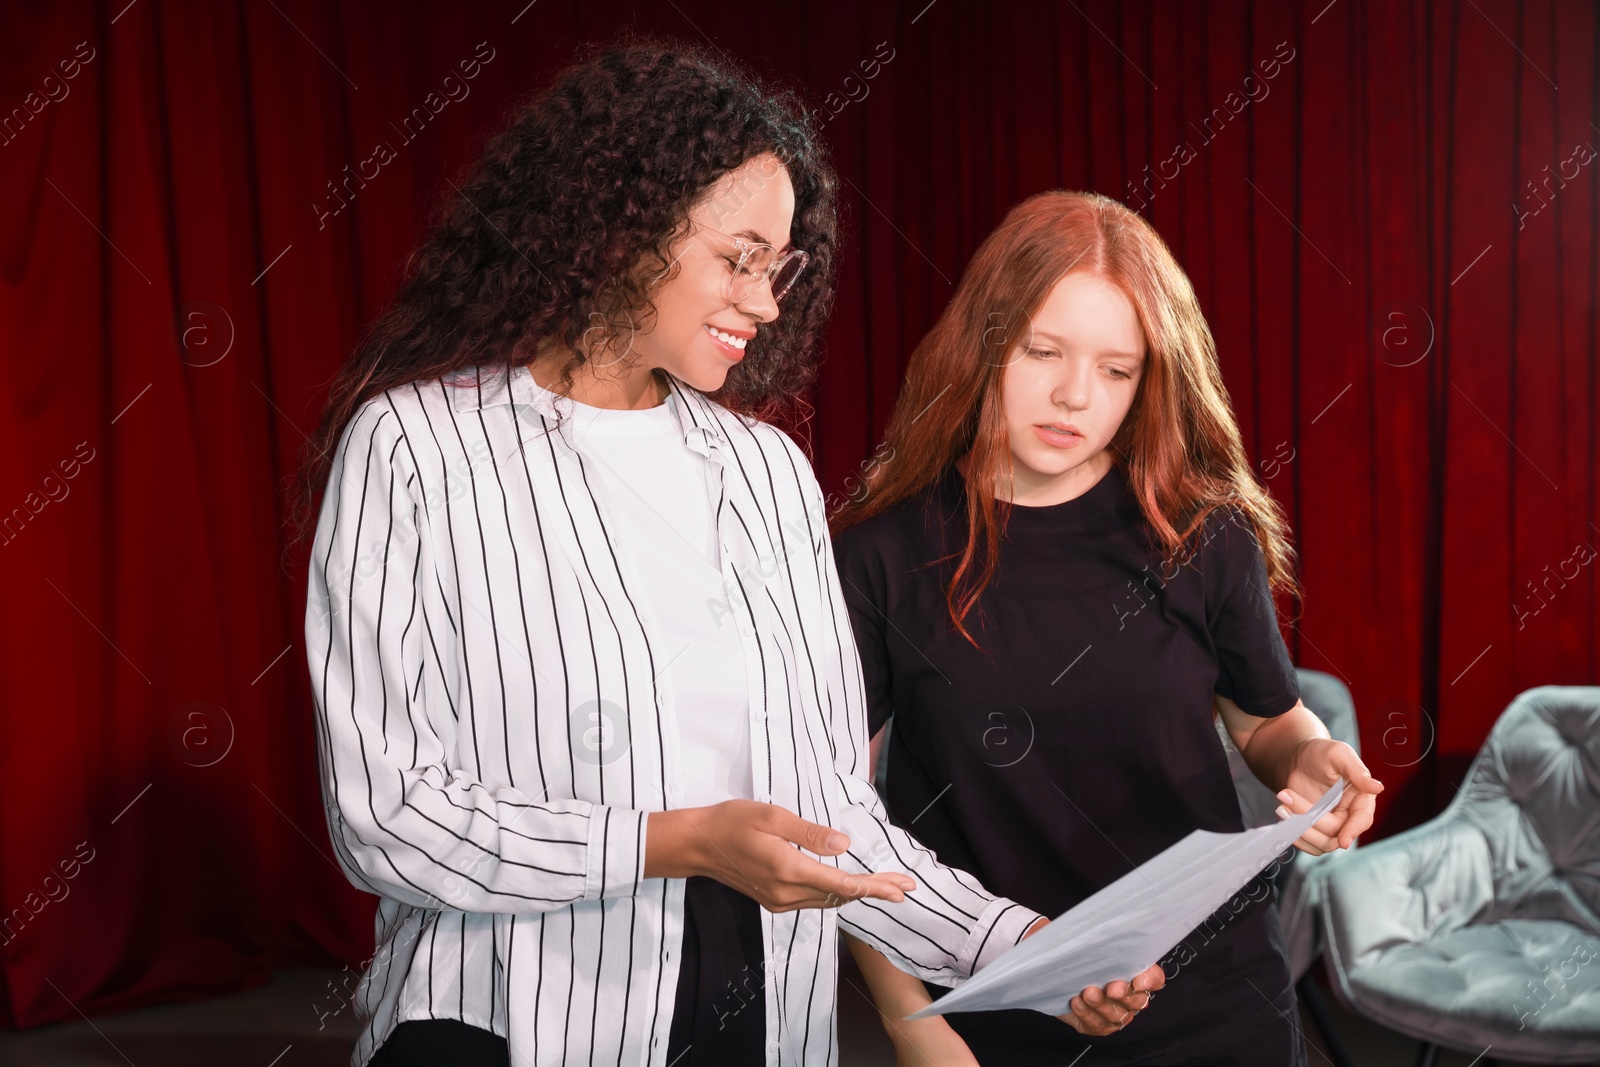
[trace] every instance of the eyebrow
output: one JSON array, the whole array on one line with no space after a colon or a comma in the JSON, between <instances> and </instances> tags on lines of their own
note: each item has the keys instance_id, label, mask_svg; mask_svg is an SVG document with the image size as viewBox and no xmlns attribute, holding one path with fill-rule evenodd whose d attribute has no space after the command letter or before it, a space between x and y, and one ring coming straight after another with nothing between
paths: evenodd
<instances>
[{"instance_id":1,"label":"eyebrow","mask_svg":"<svg viewBox=\"0 0 1600 1067\"><path fill-rule=\"evenodd\" d=\"M1117 358L1121 358L1140 363L1144 361L1144 353L1116 351L1108 351L1101 354ZM1066 348L1071 346L1061 338L1043 331L1033 330L1034 336L1054 343L1057 347Z\"/></svg>"},{"instance_id":2,"label":"eyebrow","mask_svg":"<svg viewBox=\"0 0 1600 1067\"><path fill-rule=\"evenodd\" d=\"M777 244L754 230L748 228L730 235L730 236L746 238L755 242L770 245L782 251Z\"/></svg>"}]
</instances>

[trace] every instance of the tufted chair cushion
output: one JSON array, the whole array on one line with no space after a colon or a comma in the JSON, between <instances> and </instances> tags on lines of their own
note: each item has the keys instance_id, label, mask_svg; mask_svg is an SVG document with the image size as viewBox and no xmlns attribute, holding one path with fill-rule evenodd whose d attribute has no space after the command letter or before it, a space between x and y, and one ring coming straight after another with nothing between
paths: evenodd
<instances>
[{"instance_id":1,"label":"tufted chair cushion","mask_svg":"<svg viewBox=\"0 0 1600 1067\"><path fill-rule=\"evenodd\" d=\"M1493 1045L1495 1058L1548 1063L1589 1063L1600 1057L1600 748L1600 687L1551 687L1525 691L1503 712L1448 808L1431 822L1366 847L1326 870L1320 880L1323 923L1336 991L1351 1007L1402 1033L1476 1054Z\"/></svg>"}]
</instances>

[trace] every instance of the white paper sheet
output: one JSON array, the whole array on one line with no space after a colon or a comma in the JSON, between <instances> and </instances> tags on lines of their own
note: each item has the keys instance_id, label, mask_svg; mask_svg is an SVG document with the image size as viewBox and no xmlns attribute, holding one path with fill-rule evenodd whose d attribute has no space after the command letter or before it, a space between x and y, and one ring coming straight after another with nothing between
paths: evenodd
<instances>
[{"instance_id":1,"label":"white paper sheet","mask_svg":"<svg viewBox=\"0 0 1600 1067\"><path fill-rule=\"evenodd\" d=\"M1304 814L1237 834L1197 830L1152 859L1073 907L950 993L906 1018L913 1019L955 1011L1030 1008L1053 1015L1068 1014L1072 997L1088 987L1129 980L1166 956L1185 936L1239 892L1337 802L1346 784L1340 779Z\"/></svg>"}]
</instances>

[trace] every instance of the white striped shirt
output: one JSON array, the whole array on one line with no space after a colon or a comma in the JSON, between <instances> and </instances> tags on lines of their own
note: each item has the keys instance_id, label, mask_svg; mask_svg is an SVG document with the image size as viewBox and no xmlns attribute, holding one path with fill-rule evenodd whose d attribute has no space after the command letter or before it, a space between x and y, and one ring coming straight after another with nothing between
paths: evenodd
<instances>
[{"instance_id":1,"label":"white striped shirt","mask_svg":"<svg viewBox=\"0 0 1600 1067\"><path fill-rule=\"evenodd\" d=\"M351 1061L362 1066L401 1020L455 1018L508 1038L513 1065L664 1064L683 933L684 880L643 877L647 812L682 806L672 687L658 684L669 650L645 626L630 547L615 536L614 507L555 424L556 408L523 368L396 387L360 406L338 443L313 544L306 625L325 807L339 864L357 886L379 895L375 953L354 996L364 1027ZM1039 914L988 892L890 823L869 775L863 684L855 644L833 560L822 494L803 452L777 427L734 414L673 378L668 400L691 449L712 466L724 598L706 609L739 628L748 663L755 796L850 835L848 854L822 860L849 872L905 870L919 886L900 904L872 900L773 915L762 908L768 1064L820 1065L836 1063L837 929L844 928L925 979L953 987L1014 945ZM604 748L588 733L596 710L613 718Z\"/></svg>"}]
</instances>

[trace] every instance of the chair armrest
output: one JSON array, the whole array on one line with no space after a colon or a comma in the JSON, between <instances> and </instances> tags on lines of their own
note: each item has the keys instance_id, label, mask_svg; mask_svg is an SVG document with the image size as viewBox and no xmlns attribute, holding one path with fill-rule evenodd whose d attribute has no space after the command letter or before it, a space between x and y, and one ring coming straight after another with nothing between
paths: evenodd
<instances>
[{"instance_id":1,"label":"chair armrest","mask_svg":"<svg viewBox=\"0 0 1600 1067\"><path fill-rule=\"evenodd\" d=\"M1317 872L1324 938L1338 981L1396 945L1424 942L1464 925L1494 899L1490 850L1481 830L1462 820L1446 816L1348 854Z\"/></svg>"}]
</instances>

